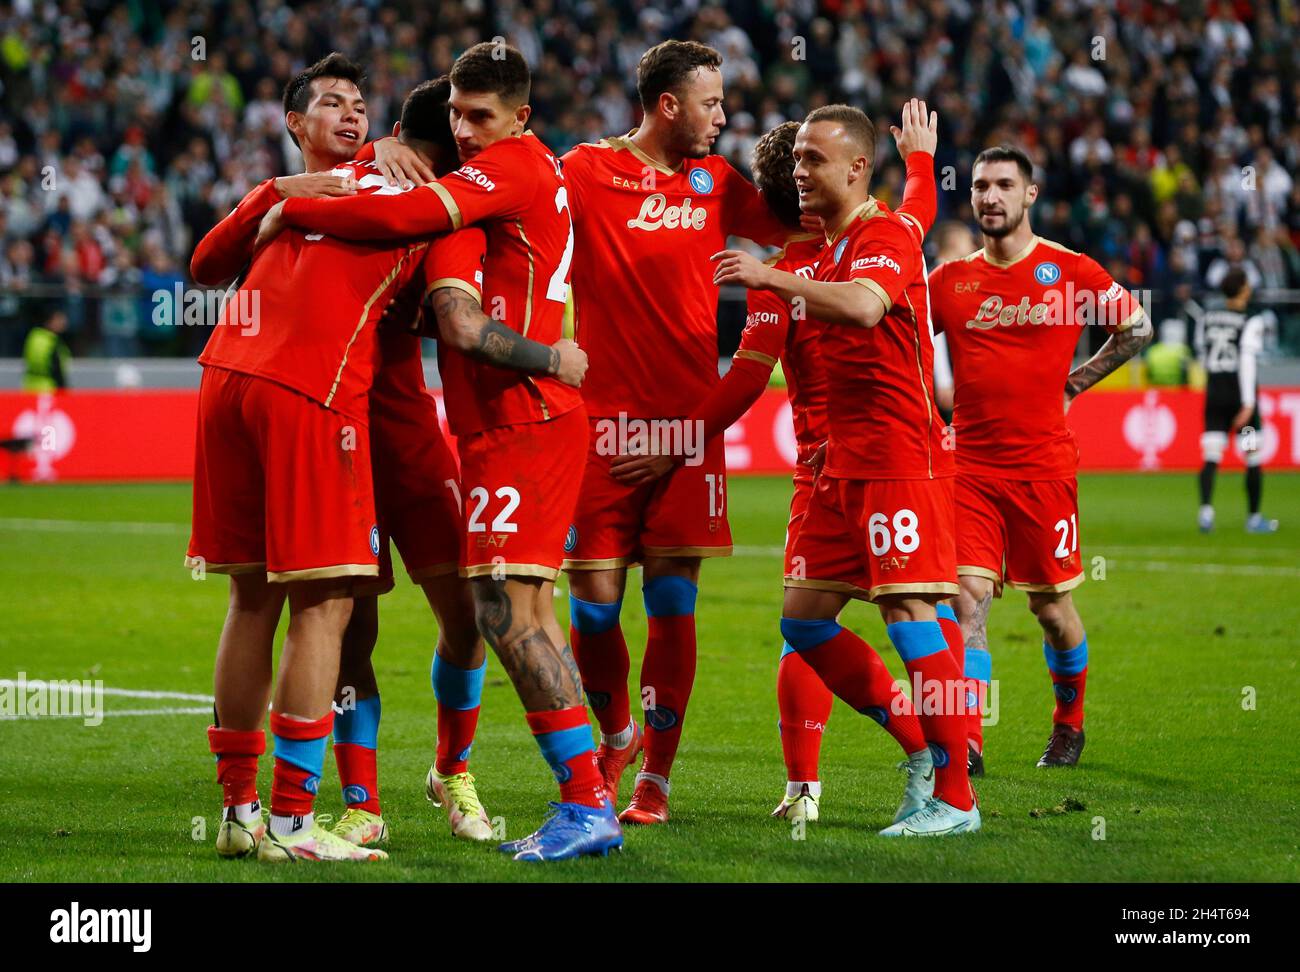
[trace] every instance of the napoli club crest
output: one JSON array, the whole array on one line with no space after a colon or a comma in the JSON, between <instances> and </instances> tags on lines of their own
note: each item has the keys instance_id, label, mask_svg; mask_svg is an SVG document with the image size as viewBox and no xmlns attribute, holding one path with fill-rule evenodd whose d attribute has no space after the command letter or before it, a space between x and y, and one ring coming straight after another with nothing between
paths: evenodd
<instances>
[{"instance_id":1,"label":"napoli club crest","mask_svg":"<svg viewBox=\"0 0 1300 972\"><path fill-rule=\"evenodd\" d=\"M377 526L372 526L370 533L370 547L373 555L378 556L380 551L380 535Z\"/></svg>"},{"instance_id":2,"label":"napoli club crest","mask_svg":"<svg viewBox=\"0 0 1300 972\"><path fill-rule=\"evenodd\" d=\"M575 526L571 524L567 531L563 547L565 553L572 553L576 547L578 538L578 534Z\"/></svg>"},{"instance_id":3,"label":"napoli club crest","mask_svg":"<svg viewBox=\"0 0 1300 972\"><path fill-rule=\"evenodd\" d=\"M1038 264L1034 270L1035 279L1041 284L1047 286L1055 283L1061 278L1061 271L1058 265L1052 262L1044 262Z\"/></svg>"},{"instance_id":4,"label":"napoli club crest","mask_svg":"<svg viewBox=\"0 0 1300 972\"><path fill-rule=\"evenodd\" d=\"M847 238L840 241L833 252L833 260L836 265L839 263L848 242Z\"/></svg>"},{"instance_id":5,"label":"napoli club crest","mask_svg":"<svg viewBox=\"0 0 1300 972\"><path fill-rule=\"evenodd\" d=\"M691 186L694 191L701 194L706 194L712 192L714 185L714 181L710 172L703 168L696 168L691 170L688 178Z\"/></svg>"}]
</instances>

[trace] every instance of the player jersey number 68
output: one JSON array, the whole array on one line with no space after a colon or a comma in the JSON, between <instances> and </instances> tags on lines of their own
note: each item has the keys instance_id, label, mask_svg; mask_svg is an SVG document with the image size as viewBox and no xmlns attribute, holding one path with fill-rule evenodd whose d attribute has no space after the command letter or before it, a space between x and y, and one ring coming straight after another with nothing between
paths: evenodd
<instances>
[{"instance_id":1,"label":"player jersey number 68","mask_svg":"<svg viewBox=\"0 0 1300 972\"><path fill-rule=\"evenodd\" d=\"M892 550L902 553L910 553L916 550L920 543L918 516L912 509L900 508L891 516L881 512L874 512L868 519L868 537L872 554L878 556L886 554Z\"/></svg>"}]
</instances>

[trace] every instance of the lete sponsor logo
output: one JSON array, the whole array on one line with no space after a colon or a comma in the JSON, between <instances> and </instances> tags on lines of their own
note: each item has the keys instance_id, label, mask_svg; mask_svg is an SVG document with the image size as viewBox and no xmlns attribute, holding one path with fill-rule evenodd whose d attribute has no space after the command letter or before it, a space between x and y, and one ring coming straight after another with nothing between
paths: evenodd
<instances>
[{"instance_id":1,"label":"lete sponsor logo","mask_svg":"<svg viewBox=\"0 0 1300 972\"><path fill-rule=\"evenodd\" d=\"M662 193L654 193L644 198L637 217L627 221L627 227L655 231L661 228L668 229L689 229L699 231L704 229L707 219L707 210L702 207L693 207L691 197L685 197L680 206L667 204L666 196Z\"/></svg>"}]
</instances>

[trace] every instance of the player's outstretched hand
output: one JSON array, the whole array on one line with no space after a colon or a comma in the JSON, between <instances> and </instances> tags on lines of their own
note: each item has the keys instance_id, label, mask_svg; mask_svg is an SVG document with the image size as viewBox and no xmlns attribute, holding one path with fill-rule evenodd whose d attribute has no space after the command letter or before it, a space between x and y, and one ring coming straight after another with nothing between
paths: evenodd
<instances>
[{"instance_id":1,"label":"player's outstretched hand","mask_svg":"<svg viewBox=\"0 0 1300 972\"><path fill-rule=\"evenodd\" d=\"M282 199L293 197L312 198L356 195L357 187L356 181L351 175L342 176L319 173L303 173L291 176L278 177L275 181L275 187Z\"/></svg>"},{"instance_id":2,"label":"player's outstretched hand","mask_svg":"<svg viewBox=\"0 0 1300 972\"><path fill-rule=\"evenodd\" d=\"M588 356L573 340L562 338L551 346L553 354L553 367L552 374L563 382L574 387L580 387L588 367Z\"/></svg>"},{"instance_id":3,"label":"player's outstretched hand","mask_svg":"<svg viewBox=\"0 0 1300 972\"><path fill-rule=\"evenodd\" d=\"M913 151L921 151L933 155L937 147L938 139L937 135L938 117L936 112L928 112L926 102L920 99L912 98L904 105L902 113L902 129L892 125L890 130L895 139L900 156L905 160Z\"/></svg>"},{"instance_id":4,"label":"player's outstretched hand","mask_svg":"<svg viewBox=\"0 0 1300 972\"><path fill-rule=\"evenodd\" d=\"M745 252L737 250L723 250L711 256L710 260L716 263L714 278L715 285L720 286L731 284L739 285L751 289L763 289L770 269L753 256Z\"/></svg>"},{"instance_id":5,"label":"player's outstretched hand","mask_svg":"<svg viewBox=\"0 0 1300 972\"><path fill-rule=\"evenodd\" d=\"M390 136L378 140L374 143L375 165L391 186L401 185L404 189L434 181L436 176L432 169L420 154L394 137Z\"/></svg>"},{"instance_id":6,"label":"player's outstretched hand","mask_svg":"<svg viewBox=\"0 0 1300 972\"><path fill-rule=\"evenodd\" d=\"M284 228L282 213L284 205L284 200L273 206L262 218L254 245L254 256L273 240Z\"/></svg>"},{"instance_id":7,"label":"player's outstretched hand","mask_svg":"<svg viewBox=\"0 0 1300 972\"><path fill-rule=\"evenodd\" d=\"M675 463L671 457L662 455L617 455L611 459L611 474L618 481L628 485L635 485L651 482L663 476L671 470Z\"/></svg>"}]
</instances>

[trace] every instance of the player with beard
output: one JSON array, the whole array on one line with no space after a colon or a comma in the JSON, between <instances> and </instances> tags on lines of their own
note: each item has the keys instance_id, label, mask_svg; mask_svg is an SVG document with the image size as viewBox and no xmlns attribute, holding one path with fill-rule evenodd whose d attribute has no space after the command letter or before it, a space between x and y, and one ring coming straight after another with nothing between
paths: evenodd
<instances>
[{"instance_id":1,"label":"player with beard","mask_svg":"<svg viewBox=\"0 0 1300 972\"><path fill-rule=\"evenodd\" d=\"M616 798L623 771L645 746L630 805L619 816L624 823L655 824L668 820L669 777L681 735L696 668L695 611L702 558L730 555L731 540L726 511L725 448L720 436L704 443L685 418L717 383L717 291L709 277L707 259L733 235L776 245L790 232L768 209L758 191L723 158L709 153L724 123L721 55L702 44L672 40L648 50L637 67L637 87L645 117L640 129L574 148L563 159L575 230L573 292L576 336L592 364L583 389L592 431L578 512L567 540L565 566L570 581L571 637L589 702L601 728L598 758L606 785ZM628 687L630 660L619 619L630 565L641 563L648 636L639 679L646 726L644 736L631 711ZM617 456L634 451L691 453L686 462L654 482L627 483L613 472ZM619 442L616 431L642 419L665 431L671 441Z\"/></svg>"},{"instance_id":2,"label":"player with beard","mask_svg":"<svg viewBox=\"0 0 1300 972\"><path fill-rule=\"evenodd\" d=\"M957 466L958 571L961 587L955 610L965 639L965 676L982 695L992 672L985 625L992 600L1006 584L1028 593L1028 605L1044 632L1043 649L1055 696L1052 733L1038 766L1075 766L1084 747L1083 706L1088 664L1088 640L1069 591L1084 581L1079 550L1077 483L1078 447L1064 417L1072 400L1142 350L1151 340L1152 328L1139 302L1091 258L1034 235L1029 212L1038 194L1029 158L1015 147L999 146L981 151L972 168L971 204L981 230L983 249L937 268L928 278L934 326L946 335L954 374L954 418ZM1111 335L1095 356L1072 371L1070 367L1085 324L1104 325ZM969 717L969 758L972 769L982 773L981 701Z\"/></svg>"}]
</instances>

